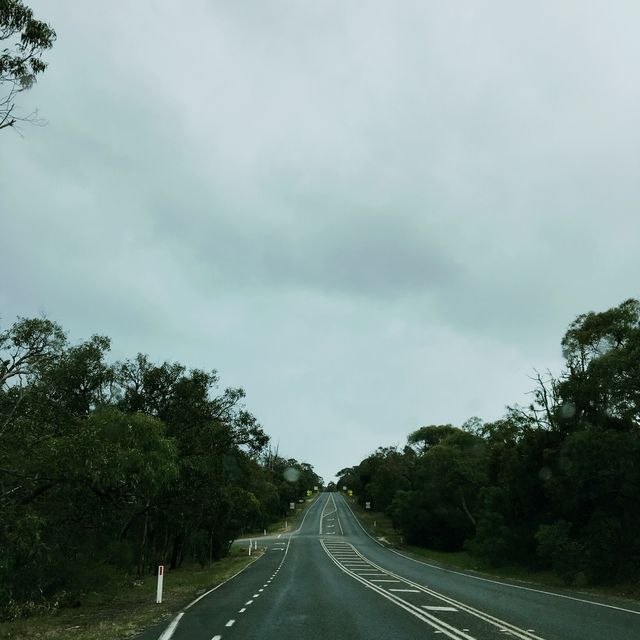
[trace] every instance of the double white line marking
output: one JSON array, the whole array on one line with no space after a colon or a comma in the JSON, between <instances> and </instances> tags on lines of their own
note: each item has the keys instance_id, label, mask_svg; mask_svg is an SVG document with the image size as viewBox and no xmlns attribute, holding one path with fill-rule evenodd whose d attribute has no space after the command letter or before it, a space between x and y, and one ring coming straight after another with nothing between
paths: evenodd
<instances>
[{"instance_id":1,"label":"double white line marking","mask_svg":"<svg viewBox=\"0 0 640 640\"><path fill-rule=\"evenodd\" d=\"M476 617L493 626L498 627L500 631L508 630L511 635L522 640L545 640L538 636L447 596L441 594L392 572L386 570L367 559L351 545L347 543L343 543L340 548L350 547L354 553L368 563L370 567L380 570L390 577L398 580L411 587L411 592L423 592L449 605L435 610L448 610L452 607ZM428 624L435 629L447 636L456 640L476 640L475 638L428 613L421 608L377 585L374 581L365 579L351 570L334 557L331 549L321 540L323 548L327 554L341 570L368 587Z\"/></svg>"},{"instance_id":2,"label":"double white line marking","mask_svg":"<svg viewBox=\"0 0 640 640\"><path fill-rule=\"evenodd\" d=\"M335 519L337 519L340 530L341 535L344 535L339 516L338 517L337 511L337 507L333 495L330 494L328 499L326 500L320 516L319 529L319 535L323 535L323 524L324 518L335 514ZM325 514L325 511L331 500L333 506L333 510ZM326 532L330 535L334 535L335 531L330 532ZM332 529L335 525L329 525Z\"/></svg>"}]
</instances>

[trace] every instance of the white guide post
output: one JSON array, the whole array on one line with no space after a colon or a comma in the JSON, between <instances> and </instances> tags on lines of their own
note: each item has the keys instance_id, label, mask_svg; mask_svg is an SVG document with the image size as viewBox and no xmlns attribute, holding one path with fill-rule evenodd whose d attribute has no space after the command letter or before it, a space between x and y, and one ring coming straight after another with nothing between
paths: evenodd
<instances>
[{"instance_id":1,"label":"white guide post","mask_svg":"<svg viewBox=\"0 0 640 640\"><path fill-rule=\"evenodd\" d=\"M253 541L249 540L248 555L251 556L252 546L252 542Z\"/></svg>"},{"instance_id":2,"label":"white guide post","mask_svg":"<svg viewBox=\"0 0 640 640\"><path fill-rule=\"evenodd\" d=\"M158 565L158 579L157 584L156 603L158 604L162 603L163 584L164 572L164 565Z\"/></svg>"}]
</instances>

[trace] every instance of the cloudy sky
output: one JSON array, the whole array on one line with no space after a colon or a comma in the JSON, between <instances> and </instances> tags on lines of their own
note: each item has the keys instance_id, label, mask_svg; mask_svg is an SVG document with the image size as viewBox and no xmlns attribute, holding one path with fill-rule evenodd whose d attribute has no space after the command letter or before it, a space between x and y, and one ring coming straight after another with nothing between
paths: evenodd
<instances>
[{"instance_id":1,"label":"cloudy sky","mask_svg":"<svg viewBox=\"0 0 640 640\"><path fill-rule=\"evenodd\" d=\"M640 5L636 2L322 0L145 0L109 2L29 0L38 17L53 24L59 39L46 58L51 64L35 89L21 96L23 109L38 107L50 125L0 133L0 320L5 327L17 317L44 314L62 324L75 342L98 332L112 337L114 359L146 352L156 361L171 360L220 372L223 386L244 386L248 405L284 453L311 462L326 480L382 445L403 444L408 433L423 424L463 421L473 415L495 420L507 404L527 402L533 368L561 370L560 337L577 313L608 308L640 293L640 82Z\"/></svg>"}]
</instances>

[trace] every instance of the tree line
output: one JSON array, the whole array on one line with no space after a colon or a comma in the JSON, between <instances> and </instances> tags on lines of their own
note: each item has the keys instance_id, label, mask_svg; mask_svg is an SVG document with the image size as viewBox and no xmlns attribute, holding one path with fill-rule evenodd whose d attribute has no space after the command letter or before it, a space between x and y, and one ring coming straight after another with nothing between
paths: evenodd
<instances>
[{"instance_id":1,"label":"tree line","mask_svg":"<svg viewBox=\"0 0 640 640\"><path fill-rule=\"evenodd\" d=\"M178 363L155 364L145 355L114 363L109 362L110 339L98 335L78 344L71 344L61 326L45 318L21 318L0 334L0 594L0 617L11 618L38 608L76 604L88 589L94 590L111 581L148 574L160 563L175 568L189 561L205 565L227 554L232 540L244 531L261 529L288 513L289 507L322 481L309 464L283 458L269 445L269 437L255 418L244 406L244 391L236 387L218 391L218 372L190 369Z\"/></svg>"},{"instance_id":2,"label":"tree line","mask_svg":"<svg viewBox=\"0 0 640 640\"><path fill-rule=\"evenodd\" d=\"M409 543L440 550L465 550L495 565L516 563L537 569L551 568L568 583L578 584L637 581L640 570L640 358L640 301L631 299L608 311L581 314L569 327L561 341L565 366L560 378L536 373L531 405L508 407L502 419L486 423L475 416L459 427L449 424L424 426L409 434L406 447L381 447L357 465L340 471L338 485L353 489L361 503L371 500L373 509L386 512Z\"/></svg>"}]
</instances>

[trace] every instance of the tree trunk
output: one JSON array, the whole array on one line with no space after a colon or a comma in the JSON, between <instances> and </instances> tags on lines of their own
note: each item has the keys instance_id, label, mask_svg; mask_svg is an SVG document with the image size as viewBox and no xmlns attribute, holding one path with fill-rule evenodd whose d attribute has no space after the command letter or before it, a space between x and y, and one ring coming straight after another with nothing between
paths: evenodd
<instances>
[{"instance_id":1,"label":"tree trunk","mask_svg":"<svg viewBox=\"0 0 640 640\"><path fill-rule=\"evenodd\" d=\"M469 510L461 487L459 487L459 490L461 501L462 506L465 513L475 528L476 526L476 520Z\"/></svg>"}]
</instances>

